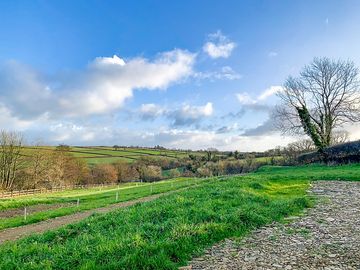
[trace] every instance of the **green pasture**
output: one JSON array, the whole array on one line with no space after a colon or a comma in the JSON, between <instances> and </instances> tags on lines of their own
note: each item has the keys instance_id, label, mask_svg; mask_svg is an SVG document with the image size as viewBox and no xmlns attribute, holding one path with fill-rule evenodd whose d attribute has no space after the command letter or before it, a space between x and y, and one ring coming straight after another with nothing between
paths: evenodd
<instances>
[{"instance_id":1,"label":"green pasture","mask_svg":"<svg viewBox=\"0 0 360 270\"><path fill-rule=\"evenodd\" d=\"M172 180L149 183L130 183L102 189L98 188L84 189L78 189L54 193L48 193L11 198L12 199L0 199L0 211L5 211L9 209L21 208L22 209L27 206L35 206L41 204L53 205L60 204L68 204L56 209L41 211L30 214L25 221L22 215L14 217L4 218L0 218L0 229L15 227L27 224L34 223L52 218L72 214L76 212L93 209L124 201L136 199L154 194L161 193L198 184L209 180L205 179L178 178ZM76 203L79 198L80 204L78 208ZM116 193L118 193L118 199L116 202Z\"/></svg>"},{"instance_id":2,"label":"green pasture","mask_svg":"<svg viewBox=\"0 0 360 270\"><path fill-rule=\"evenodd\" d=\"M70 154L76 157L85 159L89 165L102 164L106 164L113 163L119 161L126 162L130 163L142 157L152 157L175 158L185 157L189 155L185 151L165 150L150 149L136 148L120 148L117 150L111 147L105 147L95 146L83 147L75 146L70 148ZM31 156L35 151L46 151L55 150L57 147L47 146L40 146L38 147L25 147L23 150L23 154L27 156Z\"/></svg>"},{"instance_id":3,"label":"green pasture","mask_svg":"<svg viewBox=\"0 0 360 270\"><path fill-rule=\"evenodd\" d=\"M153 201L118 210L107 214L97 214L80 222L63 228L2 245L0 249L0 269L175 269L186 264L194 256L201 255L204 249L226 238L233 237L242 237L254 229L274 221L280 221L286 216L299 214L305 208L316 202L307 192L311 180L360 180L360 165L348 165L332 167L318 166L288 167L276 167L266 166L253 173L242 176L210 178L198 186L163 197Z\"/></svg>"}]
</instances>

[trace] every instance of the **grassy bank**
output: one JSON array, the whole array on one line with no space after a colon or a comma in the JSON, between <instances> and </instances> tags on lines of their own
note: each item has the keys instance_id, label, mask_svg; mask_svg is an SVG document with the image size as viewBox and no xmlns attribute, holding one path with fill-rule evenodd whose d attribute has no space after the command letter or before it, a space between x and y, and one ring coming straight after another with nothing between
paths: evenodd
<instances>
[{"instance_id":1,"label":"grassy bank","mask_svg":"<svg viewBox=\"0 0 360 270\"><path fill-rule=\"evenodd\" d=\"M319 165L313 164L315 165L301 166L265 166L261 168L255 173L258 177L263 176L269 177L272 179L277 179L290 180L295 179L318 180L339 180L360 181L360 164L354 164L334 166Z\"/></svg>"}]
</instances>

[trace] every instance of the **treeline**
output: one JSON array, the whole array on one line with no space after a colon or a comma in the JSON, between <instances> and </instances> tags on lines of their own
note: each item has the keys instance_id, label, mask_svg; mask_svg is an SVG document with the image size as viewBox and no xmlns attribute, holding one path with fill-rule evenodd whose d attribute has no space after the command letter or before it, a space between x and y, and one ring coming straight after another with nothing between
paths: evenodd
<instances>
[{"instance_id":1,"label":"treeline","mask_svg":"<svg viewBox=\"0 0 360 270\"><path fill-rule=\"evenodd\" d=\"M0 189L4 190L46 188L50 189L56 187L67 185L77 185L96 184L119 183L133 181L142 181L147 182L158 181L163 179L183 176L190 177L203 177L216 176L224 174L238 174L256 170L259 166L270 163L274 164L275 161L270 159L265 162L260 162L252 155L247 155L245 159L240 160L224 155L220 155L215 151L205 151L203 155L193 154L181 158L153 156L145 156L140 158L132 163L123 162L119 161L111 164L98 164L93 166L89 166L84 159L74 157L70 152L71 148L66 145L60 145L53 150L43 149L39 146L32 147L31 150L23 146L23 139L21 134L2 131L0 135Z\"/></svg>"}]
</instances>

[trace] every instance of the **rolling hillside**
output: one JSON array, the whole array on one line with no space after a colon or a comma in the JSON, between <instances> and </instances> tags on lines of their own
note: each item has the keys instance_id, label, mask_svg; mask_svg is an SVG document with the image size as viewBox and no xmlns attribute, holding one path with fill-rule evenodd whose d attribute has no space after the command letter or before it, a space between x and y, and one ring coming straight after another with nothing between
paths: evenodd
<instances>
[{"instance_id":1,"label":"rolling hillside","mask_svg":"<svg viewBox=\"0 0 360 270\"><path fill-rule=\"evenodd\" d=\"M69 152L76 157L81 158L86 160L89 165L99 164L106 163L112 163L118 161L132 162L144 156L174 158L179 158L188 156L189 153L196 154L200 155L202 153L196 152L192 152L172 150L168 150L145 148L128 148L123 147L115 149L111 147L99 146L75 146L71 147ZM31 155L35 151L48 151L53 150L57 147L47 146L43 146L39 147L26 147L24 153L26 155Z\"/></svg>"}]
</instances>

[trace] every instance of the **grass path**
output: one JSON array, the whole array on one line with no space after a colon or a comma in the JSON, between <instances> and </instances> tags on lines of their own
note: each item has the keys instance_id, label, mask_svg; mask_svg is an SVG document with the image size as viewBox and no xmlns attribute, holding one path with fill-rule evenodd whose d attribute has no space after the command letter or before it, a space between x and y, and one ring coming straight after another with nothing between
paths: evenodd
<instances>
[{"instance_id":1,"label":"grass path","mask_svg":"<svg viewBox=\"0 0 360 270\"><path fill-rule=\"evenodd\" d=\"M0 245L6 241L10 241L14 240L37 233L41 233L49 230L56 229L63 226L80 221L94 214L100 214L107 213L116 209L127 207L134 205L138 203L148 202L156 199L162 196L165 196L185 189L187 188L183 188L179 190L175 190L163 193L153 195L134 200L113 204L109 206L90 210L56 218L47 220L33 224L12 228L7 229L0 231Z\"/></svg>"}]
</instances>

